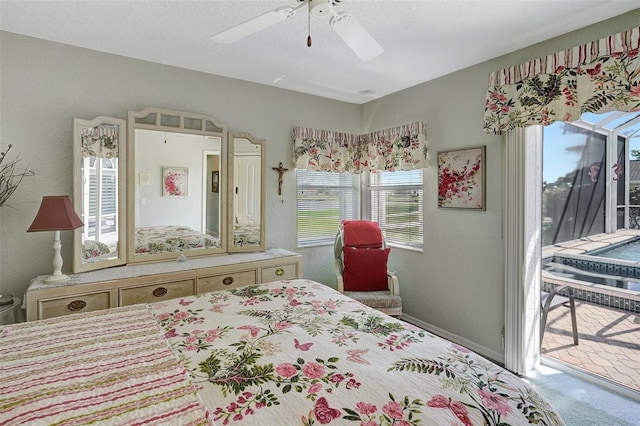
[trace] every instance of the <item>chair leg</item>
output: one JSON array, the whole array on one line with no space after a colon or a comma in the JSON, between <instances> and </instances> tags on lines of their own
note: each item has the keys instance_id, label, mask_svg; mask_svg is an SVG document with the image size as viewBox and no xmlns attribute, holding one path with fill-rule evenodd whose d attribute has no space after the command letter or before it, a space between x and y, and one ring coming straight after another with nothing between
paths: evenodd
<instances>
[{"instance_id":1,"label":"chair leg","mask_svg":"<svg viewBox=\"0 0 640 426\"><path fill-rule=\"evenodd\" d=\"M543 308L543 310L540 325L540 344L542 344L545 331L548 312L548 310Z\"/></svg>"},{"instance_id":2,"label":"chair leg","mask_svg":"<svg viewBox=\"0 0 640 426\"><path fill-rule=\"evenodd\" d=\"M570 300L570 308L572 325L572 329L574 345L578 345L579 344L578 340L577 319L575 305L575 301L573 297L571 297Z\"/></svg>"}]
</instances>

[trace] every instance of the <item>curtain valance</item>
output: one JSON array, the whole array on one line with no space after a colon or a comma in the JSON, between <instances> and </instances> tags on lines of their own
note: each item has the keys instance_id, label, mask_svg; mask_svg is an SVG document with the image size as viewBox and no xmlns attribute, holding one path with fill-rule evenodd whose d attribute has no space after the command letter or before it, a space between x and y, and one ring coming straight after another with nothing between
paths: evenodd
<instances>
[{"instance_id":1,"label":"curtain valance","mask_svg":"<svg viewBox=\"0 0 640 426\"><path fill-rule=\"evenodd\" d=\"M81 133L81 150L83 158L93 157L104 158L118 158L118 126L106 124L101 124L94 127L83 127Z\"/></svg>"},{"instance_id":2,"label":"curtain valance","mask_svg":"<svg viewBox=\"0 0 640 426\"><path fill-rule=\"evenodd\" d=\"M428 167L426 132L426 125L422 122L415 122L396 127L359 135L300 127L293 128L295 167L317 171L360 173L365 172L408 170Z\"/></svg>"},{"instance_id":3,"label":"curtain valance","mask_svg":"<svg viewBox=\"0 0 640 426\"><path fill-rule=\"evenodd\" d=\"M640 110L640 26L614 35L495 72L489 76L489 84L486 96L484 126L485 132L499 134L513 128L537 124L548 125L558 120L571 121L578 120L583 112L601 113L614 110L625 111Z\"/></svg>"}]
</instances>

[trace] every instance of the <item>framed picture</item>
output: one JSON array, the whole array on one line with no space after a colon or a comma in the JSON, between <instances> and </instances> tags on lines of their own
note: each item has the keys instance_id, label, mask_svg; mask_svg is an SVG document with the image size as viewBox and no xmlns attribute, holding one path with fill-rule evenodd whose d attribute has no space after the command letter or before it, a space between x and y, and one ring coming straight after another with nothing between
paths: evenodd
<instances>
[{"instance_id":1,"label":"framed picture","mask_svg":"<svg viewBox=\"0 0 640 426\"><path fill-rule=\"evenodd\" d=\"M212 171L212 178L211 182L212 192L214 193L218 193L219 191L219 171Z\"/></svg>"},{"instance_id":2,"label":"framed picture","mask_svg":"<svg viewBox=\"0 0 640 426\"><path fill-rule=\"evenodd\" d=\"M486 146L438 152L438 208L457 208L481 210L485 210L485 160Z\"/></svg>"},{"instance_id":3,"label":"framed picture","mask_svg":"<svg viewBox=\"0 0 640 426\"><path fill-rule=\"evenodd\" d=\"M163 177L163 196L170 197L182 197L188 195L188 187L189 169L185 167L162 167Z\"/></svg>"}]
</instances>

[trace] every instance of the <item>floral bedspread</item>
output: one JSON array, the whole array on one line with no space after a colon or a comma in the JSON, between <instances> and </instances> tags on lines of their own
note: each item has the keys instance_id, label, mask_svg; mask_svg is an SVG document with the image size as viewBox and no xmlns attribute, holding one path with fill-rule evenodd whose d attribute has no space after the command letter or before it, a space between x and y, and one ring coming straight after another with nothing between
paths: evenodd
<instances>
[{"instance_id":1,"label":"floral bedspread","mask_svg":"<svg viewBox=\"0 0 640 426\"><path fill-rule=\"evenodd\" d=\"M255 246L260 245L260 227L253 225L243 225L235 224L233 234L234 246L238 247Z\"/></svg>"},{"instance_id":2,"label":"floral bedspread","mask_svg":"<svg viewBox=\"0 0 640 426\"><path fill-rule=\"evenodd\" d=\"M213 248L220 247L220 240L214 237L200 232L186 226L176 225L167 225L165 226L158 226L142 227L136 228L135 249L135 254L147 253L154 254L164 252L177 252L188 249L199 248Z\"/></svg>"},{"instance_id":3,"label":"floral bedspread","mask_svg":"<svg viewBox=\"0 0 640 426\"><path fill-rule=\"evenodd\" d=\"M250 286L149 305L149 309L163 329L170 345L190 374L216 424L301 425L336 424L391 425L563 425L562 421L545 400L515 375L470 351L418 328L374 311L321 284L306 280L293 280Z\"/></svg>"}]
</instances>

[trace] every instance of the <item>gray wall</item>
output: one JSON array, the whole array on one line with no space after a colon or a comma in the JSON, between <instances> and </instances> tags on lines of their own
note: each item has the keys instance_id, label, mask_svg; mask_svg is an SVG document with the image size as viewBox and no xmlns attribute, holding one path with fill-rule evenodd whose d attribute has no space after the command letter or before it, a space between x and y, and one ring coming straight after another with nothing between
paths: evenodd
<instances>
[{"instance_id":1,"label":"gray wall","mask_svg":"<svg viewBox=\"0 0 640 426\"><path fill-rule=\"evenodd\" d=\"M90 119L102 115L126 119L128 110L138 110L150 106L212 115L226 123L230 131L250 132L257 138L267 140L266 160L267 164L267 246L296 250L295 221L295 175L292 170L285 175L283 187L284 203L280 203L277 193L277 174L270 169L281 163L292 164L292 128L298 125L322 128L333 128L355 133L359 133L361 112L359 106L279 89L59 44L0 31L0 143L3 149L11 142L15 147L10 153L20 153L24 164L36 170L36 176L24 180L7 205L0 208L0 291L21 297L33 277L52 272L53 233L25 233L36 214L42 195L72 194L72 118ZM306 276L333 285L332 258L312 257L315 261L307 263ZM70 270L72 263L72 231L62 231L63 272Z\"/></svg>"},{"instance_id":2,"label":"gray wall","mask_svg":"<svg viewBox=\"0 0 640 426\"><path fill-rule=\"evenodd\" d=\"M393 269L398 271L403 299L403 310L413 317L441 329L443 334L456 336L488 356L497 358L502 356L502 328L504 321L504 274L502 224L502 181L503 175L502 137L483 134L484 101L488 76L491 72L635 27L640 21L640 9L626 14L443 77L366 104L363 109L363 131L413 120L426 121L430 155L430 167L425 169L424 180L425 207L424 254L391 252ZM483 212L437 208L437 189L436 160L438 151L485 145L487 149L487 210Z\"/></svg>"},{"instance_id":3,"label":"gray wall","mask_svg":"<svg viewBox=\"0 0 640 426\"><path fill-rule=\"evenodd\" d=\"M12 142L38 176L24 181L10 202L13 206L0 208L0 284L2 292L21 296L33 276L51 272L52 234L25 232L36 213L42 195L72 193L71 157L71 118L90 119L101 114L126 119L126 111L152 106L213 115L228 124L229 130L250 132L267 140L267 247L282 247L303 254L303 272L305 277L333 286L332 246L297 250L295 227L295 175L292 170L284 176L282 204L277 195L277 175L269 169L281 161L286 165L291 163L291 130L295 125L362 133L417 120L427 122L431 167L425 170L425 239L424 254L392 249L389 266L399 275L405 313L446 333L490 357L501 358L501 332L504 316L502 214L502 149L500 137L483 134L482 127L484 98L488 73L492 71L633 27L640 21L640 9L567 35L464 70L360 106L239 81L72 47L8 33L0 33L1 65L0 142L3 147ZM437 191L435 161L437 150L487 145L487 208L486 212L437 209ZM63 232L63 253L67 270L71 264L71 234Z\"/></svg>"}]
</instances>

